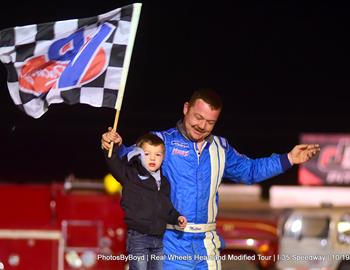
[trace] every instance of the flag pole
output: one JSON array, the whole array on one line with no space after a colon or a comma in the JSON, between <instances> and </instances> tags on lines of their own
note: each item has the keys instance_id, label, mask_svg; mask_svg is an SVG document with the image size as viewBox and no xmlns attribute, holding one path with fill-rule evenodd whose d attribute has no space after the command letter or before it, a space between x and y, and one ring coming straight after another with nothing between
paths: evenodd
<instances>
[{"instance_id":1,"label":"flag pole","mask_svg":"<svg viewBox=\"0 0 350 270\"><path fill-rule=\"evenodd\" d=\"M134 4L133 5L133 12L131 22L131 26L129 38L128 43L125 54L119 89L118 91L118 95L115 107L116 111L113 127L113 130L116 131L123 98L128 72L130 64L131 58L134 42L136 35L139 20L142 4L140 3L136 3ZM113 147L115 142L111 141L110 146L108 154L109 159L112 155Z\"/></svg>"}]
</instances>

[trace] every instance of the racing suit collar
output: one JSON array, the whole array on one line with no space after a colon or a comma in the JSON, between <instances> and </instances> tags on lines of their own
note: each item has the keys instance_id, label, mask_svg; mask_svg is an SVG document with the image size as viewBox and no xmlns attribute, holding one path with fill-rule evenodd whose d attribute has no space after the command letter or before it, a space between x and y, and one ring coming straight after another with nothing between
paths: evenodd
<instances>
[{"instance_id":1,"label":"racing suit collar","mask_svg":"<svg viewBox=\"0 0 350 270\"><path fill-rule=\"evenodd\" d=\"M187 136L186 132L184 128L182 120L179 120L176 125L177 129L179 130L182 135L183 136L188 140L190 140ZM205 138L205 141L210 144L213 142L213 135L211 134Z\"/></svg>"}]
</instances>

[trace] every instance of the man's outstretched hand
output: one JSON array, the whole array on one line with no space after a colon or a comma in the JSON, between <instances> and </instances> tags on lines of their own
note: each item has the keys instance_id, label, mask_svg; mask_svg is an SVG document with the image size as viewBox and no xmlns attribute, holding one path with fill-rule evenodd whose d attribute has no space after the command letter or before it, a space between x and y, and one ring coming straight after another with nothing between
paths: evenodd
<instances>
[{"instance_id":1,"label":"man's outstretched hand","mask_svg":"<svg viewBox=\"0 0 350 270\"><path fill-rule=\"evenodd\" d=\"M300 164L305 162L309 160L320 152L320 148L319 144L300 144L302 145L297 145L288 153L288 157L291 163L294 164Z\"/></svg>"}]
</instances>

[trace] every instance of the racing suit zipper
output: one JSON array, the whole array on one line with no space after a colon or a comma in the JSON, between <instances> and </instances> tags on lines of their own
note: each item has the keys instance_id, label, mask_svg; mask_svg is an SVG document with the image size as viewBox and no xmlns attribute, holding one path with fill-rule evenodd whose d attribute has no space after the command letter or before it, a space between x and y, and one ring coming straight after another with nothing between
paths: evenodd
<instances>
[{"instance_id":1,"label":"racing suit zipper","mask_svg":"<svg viewBox=\"0 0 350 270\"><path fill-rule=\"evenodd\" d=\"M207 142L204 142L202 146L201 145L201 149L199 149L197 143L194 143L194 148L197 155L198 162L198 166L199 165L201 153L204 148L205 147Z\"/></svg>"},{"instance_id":2,"label":"racing suit zipper","mask_svg":"<svg viewBox=\"0 0 350 270\"><path fill-rule=\"evenodd\" d=\"M194 149L197 155L198 164L196 174L196 179L197 191L198 189L199 191L198 182L198 173L200 164L200 160L201 154L207 143L206 140L202 145L200 150L199 148L197 144L198 143L194 143ZM199 203L198 195L198 191L196 193L196 213L195 222L197 222L197 217L198 219L197 213L198 215L198 209L200 209L200 207L198 207L198 201Z\"/></svg>"},{"instance_id":3,"label":"racing suit zipper","mask_svg":"<svg viewBox=\"0 0 350 270\"><path fill-rule=\"evenodd\" d=\"M200 159L200 155L201 155L200 151L196 148L195 149L197 156L198 164L199 166Z\"/></svg>"},{"instance_id":4,"label":"racing suit zipper","mask_svg":"<svg viewBox=\"0 0 350 270\"><path fill-rule=\"evenodd\" d=\"M200 160L200 154L201 154L199 150L198 146L196 142L193 143L195 144L193 144L195 152L197 156L198 165L196 171L196 181L197 191L198 189L198 172ZM198 190L196 193L196 203L195 220L194 219L195 223L197 221L198 205Z\"/></svg>"}]
</instances>

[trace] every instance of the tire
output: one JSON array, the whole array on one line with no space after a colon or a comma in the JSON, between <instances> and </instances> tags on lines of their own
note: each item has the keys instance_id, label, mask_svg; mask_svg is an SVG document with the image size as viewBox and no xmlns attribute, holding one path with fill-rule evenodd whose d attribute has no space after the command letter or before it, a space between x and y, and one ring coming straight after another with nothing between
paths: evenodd
<instances>
[{"instance_id":1,"label":"tire","mask_svg":"<svg viewBox=\"0 0 350 270\"><path fill-rule=\"evenodd\" d=\"M337 269L338 270L349 270L350 268L350 261L342 261L339 265Z\"/></svg>"}]
</instances>

